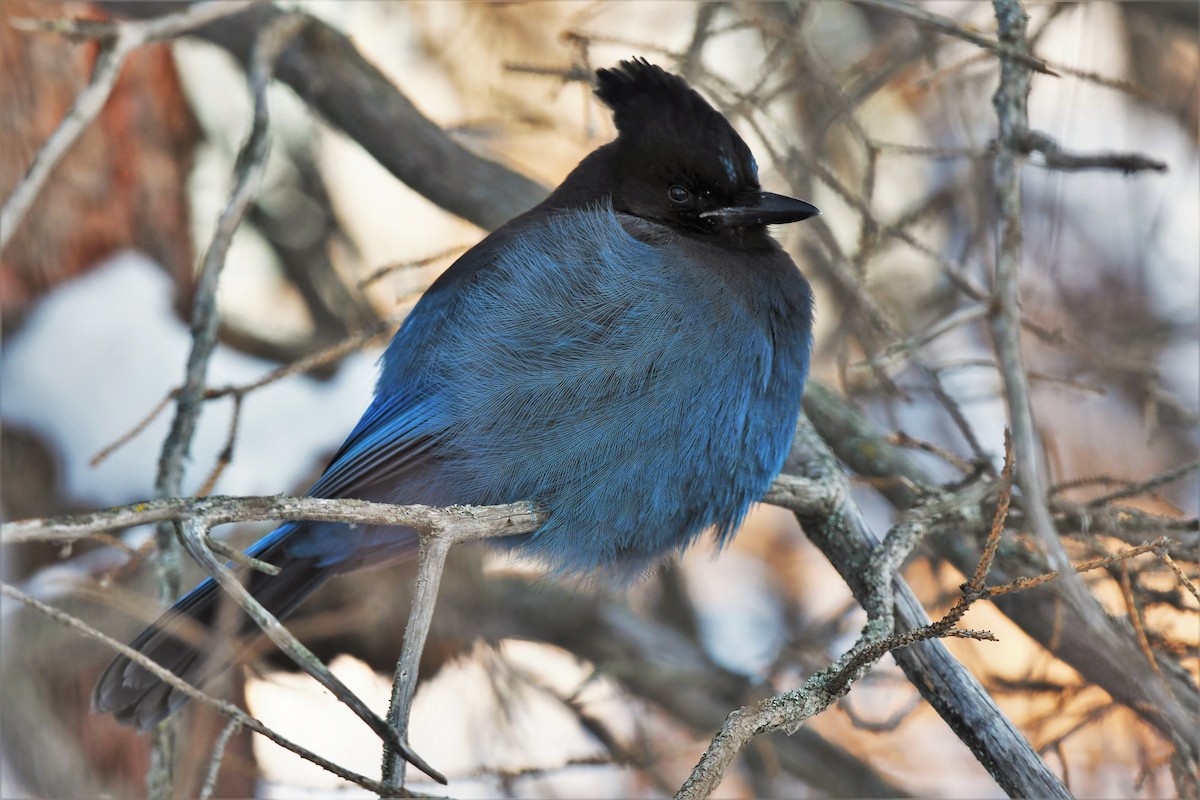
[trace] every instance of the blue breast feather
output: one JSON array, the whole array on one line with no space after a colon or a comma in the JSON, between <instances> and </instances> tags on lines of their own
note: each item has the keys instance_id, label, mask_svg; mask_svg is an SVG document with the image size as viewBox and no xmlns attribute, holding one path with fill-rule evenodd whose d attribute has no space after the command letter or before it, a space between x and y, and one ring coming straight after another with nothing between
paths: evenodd
<instances>
[{"instance_id":1,"label":"blue breast feather","mask_svg":"<svg viewBox=\"0 0 1200 800\"><path fill-rule=\"evenodd\" d=\"M633 237L608 205L583 211L562 212L484 252L488 263L452 267L448 285L423 297L383 356L375 400L312 493L319 496L355 496L401 503L498 503L532 499L550 511L550 518L536 533L503 541L563 572L637 573L665 553L686 545L710 526L723 541L778 472L790 443L808 363L808 287L788 259L781 260L790 274L748 276L734 263L704 270L689 262L682 248ZM387 559L389 551L412 548L411 532L323 526L289 550L337 559Z\"/></svg>"}]
</instances>

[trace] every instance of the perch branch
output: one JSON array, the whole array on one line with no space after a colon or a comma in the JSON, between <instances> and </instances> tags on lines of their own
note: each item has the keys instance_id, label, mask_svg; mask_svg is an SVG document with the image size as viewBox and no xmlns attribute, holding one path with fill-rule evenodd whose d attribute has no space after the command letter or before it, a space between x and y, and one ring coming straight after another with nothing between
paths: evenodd
<instances>
[{"instance_id":1,"label":"perch branch","mask_svg":"<svg viewBox=\"0 0 1200 800\"><path fill-rule=\"evenodd\" d=\"M248 497L208 496L210 497L154 500L87 513L58 517L38 518L6 523L0 526L0 545L37 541L70 542L101 532L117 530L155 522L197 519L209 527L227 523L270 520L335 522L408 527L436 536L451 530L456 542L531 532L546 519L540 513L532 512L528 502L496 506L458 506L442 509L419 505L399 506L347 498L331 499L311 497L254 496Z\"/></svg>"}]
</instances>

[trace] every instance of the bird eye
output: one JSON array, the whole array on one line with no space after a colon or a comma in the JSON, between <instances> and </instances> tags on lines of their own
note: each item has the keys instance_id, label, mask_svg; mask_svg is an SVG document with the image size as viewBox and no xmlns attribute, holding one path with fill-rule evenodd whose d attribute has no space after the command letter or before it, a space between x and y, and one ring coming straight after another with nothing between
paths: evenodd
<instances>
[{"instance_id":1,"label":"bird eye","mask_svg":"<svg viewBox=\"0 0 1200 800\"><path fill-rule=\"evenodd\" d=\"M682 203L687 202L690 198L690 193L685 187L678 185L674 185L669 190L668 194L671 201L677 203Z\"/></svg>"}]
</instances>

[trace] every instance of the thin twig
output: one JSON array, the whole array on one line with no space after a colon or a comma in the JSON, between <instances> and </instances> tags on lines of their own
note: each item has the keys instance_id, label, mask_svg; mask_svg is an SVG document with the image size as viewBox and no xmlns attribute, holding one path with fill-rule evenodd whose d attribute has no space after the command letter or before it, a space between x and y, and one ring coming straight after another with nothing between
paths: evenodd
<instances>
[{"instance_id":1,"label":"thin twig","mask_svg":"<svg viewBox=\"0 0 1200 800\"><path fill-rule=\"evenodd\" d=\"M452 542L451 537L436 537L422 536L420 541L419 566L409 619L405 631L401 655L395 669L387 721L402 742L407 742L408 723L415 694L420 662L430 627L447 556ZM405 760L385 742L382 759L382 781L388 787L402 787L405 782Z\"/></svg>"},{"instance_id":2,"label":"thin twig","mask_svg":"<svg viewBox=\"0 0 1200 800\"><path fill-rule=\"evenodd\" d=\"M1169 553L1165 545L1155 550L1160 558L1172 571L1183 586L1200 602L1200 589L1182 570Z\"/></svg>"},{"instance_id":3,"label":"thin twig","mask_svg":"<svg viewBox=\"0 0 1200 800\"><path fill-rule=\"evenodd\" d=\"M1171 541L1166 537L1159 538L1125 550L1112 555L1099 557L1074 564L1069 568L1072 574L1078 574L1109 566L1148 552L1155 552L1166 546ZM986 587L980 594L981 598L989 599L998 596L1031 589L1057 579L1063 574L1055 569L1032 577L1019 578L1003 585Z\"/></svg>"},{"instance_id":4,"label":"thin twig","mask_svg":"<svg viewBox=\"0 0 1200 800\"><path fill-rule=\"evenodd\" d=\"M777 730L794 733L801 725L833 704L886 653L928 640L948 637L995 640L989 632L956 628L956 624L980 593L970 588L942 620L895 634L893 582L902 563L929 530L951 509L963 503L957 496L935 499L905 515L904 519L891 529L865 565L867 596L862 605L869 617L856 643L828 668L813 674L799 688L732 712L676 795L677 800L695 800L708 797L720 782L733 758L758 735ZM986 548L975 573L981 585L996 549L994 544ZM998 540L1008 505L1002 498L992 529L991 540ZM1011 448L1006 448L1006 482L1012 472ZM1009 483L1003 483L1002 494L1007 496Z\"/></svg>"},{"instance_id":5,"label":"thin twig","mask_svg":"<svg viewBox=\"0 0 1200 800\"><path fill-rule=\"evenodd\" d=\"M281 624L277 618L256 601L231 570L212 551L207 542L208 530L204 521L189 517L179 523L184 546L205 571L216 580L246 614L251 617L266 636L295 663L332 693L358 716L381 738L433 779L444 784L447 780L397 737L395 730L376 714L314 655Z\"/></svg>"},{"instance_id":6,"label":"thin twig","mask_svg":"<svg viewBox=\"0 0 1200 800\"><path fill-rule=\"evenodd\" d=\"M1144 171L1166 172L1169 167L1166 163L1139 153L1104 152L1100 153L1074 153L1063 148L1060 144L1047 134L1030 129L1019 133L1014 142L1027 154L1037 152L1042 154L1043 159L1040 165L1046 168L1064 171L1113 170L1128 174Z\"/></svg>"},{"instance_id":7,"label":"thin twig","mask_svg":"<svg viewBox=\"0 0 1200 800\"><path fill-rule=\"evenodd\" d=\"M267 90L276 60L286 45L308 22L308 18L298 13L281 16L258 33L250 77L255 102L252 129L236 160L234 186L218 218L215 232L200 264L191 317L191 347L185 370L185 379L175 398L175 414L160 453L155 482L155 496L161 498L180 495L184 470L200 415L208 362L216 346L218 323L216 295L219 280L233 236L249 208L263 176L270 147ZM159 602L164 606L171 606L180 593L182 568L175 525L159 524L155 531L158 559ZM168 722L155 728L149 784L151 800L162 800L172 795L171 778L174 746L173 723ZM160 27L158 19L142 24Z\"/></svg>"},{"instance_id":8,"label":"thin twig","mask_svg":"<svg viewBox=\"0 0 1200 800\"><path fill-rule=\"evenodd\" d=\"M1135 596L1128 569L1128 560L1122 560L1119 565L1119 576L1118 585L1120 586L1130 622L1133 627L1143 654L1154 671L1161 679L1162 673L1155 657L1146 632L1143 618Z\"/></svg>"},{"instance_id":9,"label":"thin twig","mask_svg":"<svg viewBox=\"0 0 1200 800\"><path fill-rule=\"evenodd\" d=\"M226 2L198 3L178 13L140 22L98 23L94 21L50 20L11 20L15 27L51 30L68 35L79 35L99 38L99 50L88 84L77 96L61 122L37 153L26 173L10 194L0 212L0 254L4 251L55 167L104 108L126 57L139 47L174 37L223 17L240 12L259 0L230 0Z\"/></svg>"},{"instance_id":10,"label":"thin twig","mask_svg":"<svg viewBox=\"0 0 1200 800\"><path fill-rule=\"evenodd\" d=\"M1030 89L1030 71L1021 58L1001 58L1001 77L993 102L999 122L999 147L995 167L999 212L997 224L995 285L991 319L994 346L1005 390L1017 461L1020 465L1018 477L1024 508L1033 530L1052 567L1061 572L1069 570L1070 563L1048 510L1043 482L1043 468L1031 406L1028 377L1020 342L1020 295L1019 280L1023 259L1021 176L1017 139L1028 126L1027 102ZM1023 48L1025 44L1026 15L1018 0L993 0L1002 40L1013 48ZM1071 588L1069 580L1066 589L1072 592L1081 609L1095 604L1084 601L1082 587Z\"/></svg>"},{"instance_id":11,"label":"thin twig","mask_svg":"<svg viewBox=\"0 0 1200 800\"><path fill-rule=\"evenodd\" d=\"M191 319L192 346L187 361L184 381L175 396L176 411L160 455L155 487L156 497L178 496L181 492L184 464L188 456L200 412L208 363L215 346L219 321L216 303L216 291L232 239L258 189L269 153L267 88L275 60L284 47L309 21L303 14L279 17L275 24L263 30L256 48L251 80L254 96L254 116L251 131L237 158L234 185L217 221L215 232L200 264ZM160 563L171 562L163 570L177 570L178 554L172 526L160 526L155 533L161 554ZM164 577L163 602L172 602L178 593L178 577L176 573L173 578Z\"/></svg>"},{"instance_id":12,"label":"thin twig","mask_svg":"<svg viewBox=\"0 0 1200 800\"><path fill-rule=\"evenodd\" d=\"M208 800L212 795L215 789L221 766L229 740L242 726L239 720L234 718L229 720L218 736L213 747L213 751L199 795L199 800Z\"/></svg>"},{"instance_id":13,"label":"thin twig","mask_svg":"<svg viewBox=\"0 0 1200 800\"><path fill-rule=\"evenodd\" d=\"M241 416L243 399L244 395L235 393L232 397L233 404L225 443L217 457L216 462L208 476L196 492L196 496L206 496L211 493L220 477L232 461Z\"/></svg>"},{"instance_id":14,"label":"thin twig","mask_svg":"<svg viewBox=\"0 0 1200 800\"><path fill-rule=\"evenodd\" d=\"M421 258L385 264L367 275L358 282L358 289L364 289L386 276L395 272L424 267L451 256L463 253L469 248L464 245L458 245Z\"/></svg>"},{"instance_id":15,"label":"thin twig","mask_svg":"<svg viewBox=\"0 0 1200 800\"><path fill-rule=\"evenodd\" d=\"M0 593L24 604L78 632L84 636L100 642L122 656L146 670L157 678L191 699L200 702L237 721L242 727L266 737L280 746L343 779L383 796L390 796L388 788L376 781L348 770L289 740L227 701L215 698L197 689L143 654L95 629L72 615L38 600L4 582L0 582Z\"/></svg>"},{"instance_id":16,"label":"thin twig","mask_svg":"<svg viewBox=\"0 0 1200 800\"><path fill-rule=\"evenodd\" d=\"M1011 501L1011 491L1015 466L1015 459L1011 432L1006 428L1004 441L1005 461L1001 477L1001 487L992 525L977 567L968 585L968 592L977 593L983 589L986 576L990 572L1008 514Z\"/></svg>"},{"instance_id":17,"label":"thin twig","mask_svg":"<svg viewBox=\"0 0 1200 800\"><path fill-rule=\"evenodd\" d=\"M939 457L944 461L965 473L969 473L975 468L971 462L946 449L934 443L918 439L902 431L898 431L889 437L889 442L901 447L915 448Z\"/></svg>"},{"instance_id":18,"label":"thin twig","mask_svg":"<svg viewBox=\"0 0 1200 800\"><path fill-rule=\"evenodd\" d=\"M0 254L4 251L53 169L95 119L103 108L119 74L121 66L130 46L128 39L118 38L101 41L89 82L76 98L62 121L36 155L24 178L17 185L0 211Z\"/></svg>"},{"instance_id":19,"label":"thin twig","mask_svg":"<svg viewBox=\"0 0 1200 800\"><path fill-rule=\"evenodd\" d=\"M851 364L852 367L862 367L872 364L885 367L957 328L984 318L988 315L988 305L983 302L977 302L960 308L943 317L920 333L906 339L894 343L870 358Z\"/></svg>"},{"instance_id":20,"label":"thin twig","mask_svg":"<svg viewBox=\"0 0 1200 800\"><path fill-rule=\"evenodd\" d=\"M165 410L174 396L174 390L165 396L137 423L128 431L94 454L89 461L89 466L94 467L98 466L115 452L148 428L151 423Z\"/></svg>"},{"instance_id":21,"label":"thin twig","mask_svg":"<svg viewBox=\"0 0 1200 800\"><path fill-rule=\"evenodd\" d=\"M292 375L301 374L336 361L392 330L403 316L397 315L374 323L364 330L354 333L335 343L318 351L278 367L247 383L205 388L202 400L208 401L230 396L245 396L258 389ZM175 387L166 394L147 415L132 428L96 453L88 463L95 467L146 429L179 393L180 387Z\"/></svg>"},{"instance_id":22,"label":"thin twig","mask_svg":"<svg viewBox=\"0 0 1200 800\"><path fill-rule=\"evenodd\" d=\"M1172 482L1192 472L1200 470L1200 459L1183 464L1154 476L1142 482L1132 483L1121 489L1091 500L1086 505L1093 507L1105 505L1117 500L1148 492L1158 487Z\"/></svg>"},{"instance_id":23,"label":"thin twig","mask_svg":"<svg viewBox=\"0 0 1200 800\"><path fill-rule=\"evenodd\" d=\"M928 11L913 4L897 2L896 0L859 0L860 4L903 16L935 31L962 39L999 55L1006 57L1038 72L1054 76L1057 75L1044 61L1031 55L1027 50L1004 39L1002 34L1000 41L993 40L966 27L955 19Z\"/></svg>"}]
</instances>

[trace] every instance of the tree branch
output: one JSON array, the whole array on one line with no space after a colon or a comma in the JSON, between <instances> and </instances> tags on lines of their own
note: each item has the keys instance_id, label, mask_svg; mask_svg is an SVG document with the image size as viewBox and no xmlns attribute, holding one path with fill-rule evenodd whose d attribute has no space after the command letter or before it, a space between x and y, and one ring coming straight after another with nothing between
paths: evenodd
<instances>
[{"instance_id":1,"label":"tree branch","mask_svg":"<svg viewBox=\"0 0 1200 800\"><path fill-rule=\"evenodd\" d=\"M144 21L109 24L66 20L10 20L15 27L31 30L50 30L78 39L97 38L100 47L88 84L77 96L61 122L35 156L25 175L12 191L0 212L0 255L5 250L52 171L103 109L128 55L144 45L169 39L224 17L241 12L260 0L228 0L228 2L206 2L183 8L177 13Z\"/></svg>"},{"instance_id":2,"label":"tree branch","mask_svg":"<svg viewBox=\"0 0 1200 800\"><path fill-rule=\"evenodd\" d=\"M71 542L99 532L118 530L154 522L196 519L208 527L230 523L268 520L333 522L410 527L431 536L452 536L455 542L533 532L546 518L527 502L496 506L457 506L441 509L420 505L401 506L347 498L332 499L309 497L253 496L243 497L211 496L147 501L95 512L4 523L0 528L0 543L5 545L36 541Z\"/></svg>"},{"instance_id":3,"label":"tree branch","mask_svg":"<svg viewBox=\"0 0 1200 800\"><path fill-rule=\"evenodd\" d=\"M968 29L956 20L924 9L913 4L898 2L898 0L856 0L859 4L902 16L932 30L964 40L984 49L1018 62L1028 68L1047 75L1057 76L1057 73L1050 69L1044 61L1031 55L1027 50L1015 46L1002 37L999 42Z\"/></svg>"},{"instance_id":4,"label":"tree branch","mask_svg":"<svg viewBox=\"0 0 1200 800\"><path fill-rule=\"evenodd\" d=\"M1169 168L1166 163L1139 153L1118 153L1114 152L1092 153L1074 153L1065 149L1048 134L1027 129L1015 133L1012 144L1021 152L1025 154L1036 152L1043 154L1042 167L1063 171L1112 170L1120 171L1127 175L1142 171L1166 172Z\"/></svg>"},{"instance_id":5,"label":"tree branch","mask_svg":"<svg viewBox=\"0 0 1200 800\"><path fill-rule=\"evenodd\" d=\"M1067 791L976 679L947 651L943 643L935 640L896 651L895 658L905 675L1006 792L1013 796L1040 797L1068 797ZM813 481L841 483L846 500L829 513L815 515L805 509L792 509L809 537L837 569L863 607L867 608L873 590L865 581L865 569L878 542L851 496L842 469L813 425L802 417L784 472L803 475ZM916 631L930 624L921 604L902 580L894 581L897 630ZM978 505L957 505L957 513L978 519ZM969 575L975 567L974 563L964 571ZM845 440L855 442L849 434Z\"/></svg>"},{"instance_id":6,"label":"tree branch","mask_svg":"<svg viewBox=\"0 0 1200 800\"><path fill-rule=\"evenodd\" d=\"M307 648L280 623L278 619L255 600L230 568L217 558L207 543L208 526L201 520L191 516L180 523L183 544L200 565L259 627L268 639L358 716L385 742L406 759L439 783L446 783L445 777L435 770L408 746L395 729L377 715L338 678Z\"/></svg>"},{"instance_id":7,"label":"tree branch","mask_svg":"<svg viewBox=\"0 0 1200 800\"><path fill-rule=\"evenodd\" d=\"M490 231L540 202L548 193L544 187L502 165L473 154L425 116L339 32L314 18L304 33L281 55L275 76L292 88L300 98L329 122L355 140L398 179L439 206ZM285 12L268 5L251 9L196 30L195 35L225 49L247 68L258 32ZM176 0L151 4L132 0L98 0L98 5L114 13L141 18L161 13L163 8L184 8L189 4Z\"/></svg>"},{"instance_id":8,"label":"tree branch","mask_svg":"<svg viewBox=\"0 0 1200 800\"><path fill-rule=\"evenodd\" d=\"M91 639L98 641L146 670L162 681L191 699L209 706L233 720L245 728L266 737L275 743L337 776L383 796L391 796L390 790L381 783L348 770L287 739L230 703L213 697L199 690L139 652L93 628L72 615L29 596L7 583L0 582L0 593L22 603Z\"/></svg>"},{"instance_id":9,"label":"tree branch","mask_svg":"<svg viewBox=\"0 0 1200 800\"><path fill-rule=\"evenodd\" d=\"M1128 631L1111 628L1103 634L1097 634L1074 606L1062 600L1064 582L1055 582L1039 589L1037 594L994 598L998 608L1032 638L1075 670L1086 680L1098 686L1146 720L1172 742L1189 741L1193 730L1191 709L1200 707L1200 695L1185 671L1174 669L1168 672L1169 691L1150 673ZM899 509L911 508L921 498L916 487L935 487L938 483L901 448L892 444L852 405L818 382L809 381L804 398L805 414L843 462L862 477L887 479L878 490ZM935 532L929 543L938 556L946 559L964 574L970 574L980 556L975 537L963 532L983 529L979 510L965 509L959 525ZM1087 508L1060 512L1070 518L1073 513L1081 525L1096 531L1115 524L1135 524L1138 530L1152 531L1159 526L1133 512L1119 516ZM1003 583L1014 580L1027 570L1014 553L1005 554L992 569L993 578ZM1044 563L1034 567L1035 574L1046 571Z\"/></svg>"}]
</instances>

